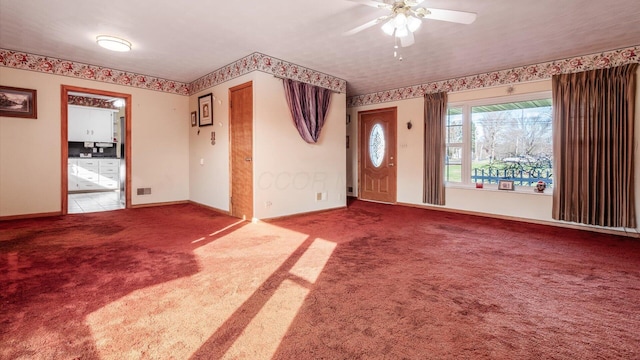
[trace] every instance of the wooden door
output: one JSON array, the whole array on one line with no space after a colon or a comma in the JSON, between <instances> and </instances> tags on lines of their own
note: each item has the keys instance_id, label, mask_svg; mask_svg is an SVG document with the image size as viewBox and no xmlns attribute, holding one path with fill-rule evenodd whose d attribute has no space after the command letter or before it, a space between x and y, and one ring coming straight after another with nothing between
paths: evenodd
<instances>
[{"instance_id":1,"label":"wooden door","mask_svg":"<svg viewBox=\"0 0 640 360\"><path fill-rule=\"evenodd\" d=\"M359 195L359 199L390 203L396 203L396 140L397 108L392 108L359 112L359 145Z\"/></svg>"},{"instance_id":2,"label":"wooden door","mask_svg":"<svg viewBox=\"0 0 640 360\"><path fill-rule=\"evenodd\" d=\"M229 90L230 135L231 157L230 161L231 167L231 187L230 212L232 216L247 220L251 220L253 216L253 155L252 151L253 131L253 96L252 81L244 84L234 87Z\"/></svg>"}]
</instances>

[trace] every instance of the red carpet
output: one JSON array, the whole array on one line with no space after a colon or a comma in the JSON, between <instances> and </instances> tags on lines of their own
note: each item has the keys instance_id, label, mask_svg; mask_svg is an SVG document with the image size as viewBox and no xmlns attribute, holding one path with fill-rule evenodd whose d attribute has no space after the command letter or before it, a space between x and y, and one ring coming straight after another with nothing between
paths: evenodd
<instances>
[{"instance_id":1,"label":"red carpet","mask_svg":"<svg viewBox=\"0 0 640 360\"><path fill-rule=\"evenodd\" d=\"M190 204L0 223L0 359L480 359L640 359L640 242L636 239L448 213L355 201L348 208L257 224L245 223Z\"/></svg>"}]
</instances>

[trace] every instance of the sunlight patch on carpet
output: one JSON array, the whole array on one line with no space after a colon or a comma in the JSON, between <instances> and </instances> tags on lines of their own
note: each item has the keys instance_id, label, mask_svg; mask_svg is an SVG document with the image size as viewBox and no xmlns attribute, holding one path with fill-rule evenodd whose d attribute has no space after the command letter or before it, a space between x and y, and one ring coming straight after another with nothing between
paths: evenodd
<instances>
[{"instance_id":1,"label":"sunlight patch on carpet","mask_svg":"<svg viewBox=\"0 0 640 360\"><path fill-rule=\"evenodd\" d=\"M253 359L269 359L274 355L287 331L310 290L290 280L284 280L262 308L259 313L255 316L222 359L236 359L240 358Z\"/></svg>"},{"instance_id":2,"label":"sunlight patch on carpet","mask_svg":"<svg viewBox=\"0 0 640 360\"><path fill-rule=\"evenodd\" d=\"M291 255L307 239L307 235L264 223L246 225L224 236L198 248L194 252L200 268L199 272L191 276L174 280L135 291L97 310L86 317L86 323L90 328L98 351L102 359L117 358L188 358L202 346L260 287ZM296 294L309 291L287 287L285 294ZM299 297L300 304L304 299L304 294Z\"/></svg>"},{"instance_id":3,"label":"sunlight patch on carpet","mask_svg":"<svg viewBox=\"0 0 640 360\"><path fill-rule=\"evenodd\" d=\"M285 279L243 331L222 359L253 358L271 358L277 350L281 342L310 291L310 289L291 280ZM315 283L337 245L336 243L317 238L309 246L291 269L289 273L311 284Z\"/></svg>"},{"instance_id":4,"label":"sunlight patch on carpet","mask_svg":"<svg viewBox=\"0 0 640 360\"><path fill-rule=\"evenodd\" d=\"M290 271L290 273L299 277L311 283L315 283L337 245L336 243L318 238L316 238Z\"/></svg>"}]
</instances>

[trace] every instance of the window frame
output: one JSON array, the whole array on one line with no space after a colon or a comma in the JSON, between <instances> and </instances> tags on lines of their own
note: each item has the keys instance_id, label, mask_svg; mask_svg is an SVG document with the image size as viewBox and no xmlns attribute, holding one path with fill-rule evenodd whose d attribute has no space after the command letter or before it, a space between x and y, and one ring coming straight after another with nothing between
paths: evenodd
<instances>
[{"instance_id":1,"label":"window frame","mask_svg":"<svg viewBox=\"0 0 640 360\"><path fill-rule=\"evenodd\" d=\"M451 107L458 107L462 109L462 129L463 135L461 167L461 181L457 182L444 179L445 187L476 188L475 183L471 182L471 168L472 164L471 153L471 108L478 106L486 106L517 102L547 99L552 99L552 90L494 97L452 102L448 102L447 107L447 113ZM460 143L449 143L447 136L444 147L445 167L446 165L446 158L450 145L458 147ZM498 186L493 184L484 184L483 188L494 189L498 190ZM448 120L446 126L448 129ZM447 172L444 171L445 177Z\"/></svg>"}]
</instances>

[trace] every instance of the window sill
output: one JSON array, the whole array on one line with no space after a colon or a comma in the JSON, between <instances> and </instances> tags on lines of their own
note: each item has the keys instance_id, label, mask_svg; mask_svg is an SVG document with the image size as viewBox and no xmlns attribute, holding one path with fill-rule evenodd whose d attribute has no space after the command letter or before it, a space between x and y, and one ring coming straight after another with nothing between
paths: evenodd
<instances>
[{"instance_id":1,"label":"window sill","mask_svg":"<svg viewBox=\"0 0 640 360\"><path fill-rule=\"evenodd\" d=\"M490 192L513 193L529 195L540 196L553 196L553 189L546 189L544 193L538 193L534 191L533 187L520 187L516 186L514 190L502 190L498 189L497 185L487 185L485 184L483 188L476 188L474 184L445 183L445 187L448 188L468 190L472 190Z\"/></svg>"}]
</instances>

